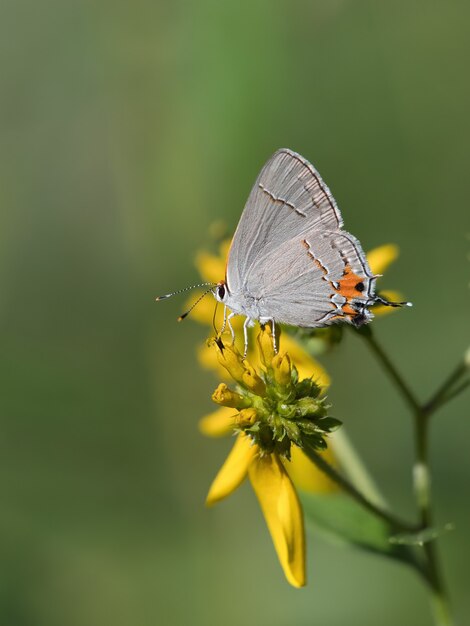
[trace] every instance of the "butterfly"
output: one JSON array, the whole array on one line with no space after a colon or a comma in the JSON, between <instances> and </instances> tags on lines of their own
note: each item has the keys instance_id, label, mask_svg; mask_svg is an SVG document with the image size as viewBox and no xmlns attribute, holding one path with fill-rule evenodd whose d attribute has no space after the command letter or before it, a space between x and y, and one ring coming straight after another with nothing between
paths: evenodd
<instances>
[{"instance_id":1,"label":"butterfly","mask_svg":"<svg viewBox=\"0 0 470 626\"><path fill-rule=\"evenodd\" d=\"M274 323L311 328L326 326L338 322L346 322L359 327L374 318L369 308L378 302L391 306L410 305L406 302L395 303L385 300L376 293L375 284L378 277L372 273L358 239L342 228L343 220L335 199L317 171L304 157L288 149L279 149L264 165L251 191L235 232L228 255L225 278L209 289L217 300L225 306L225 321L235 337L230 321L236 314L244 316L245 355L248 347L248 327L257 319L261 324L272 323L275 342Z\"/></svg>"}]
</instances>

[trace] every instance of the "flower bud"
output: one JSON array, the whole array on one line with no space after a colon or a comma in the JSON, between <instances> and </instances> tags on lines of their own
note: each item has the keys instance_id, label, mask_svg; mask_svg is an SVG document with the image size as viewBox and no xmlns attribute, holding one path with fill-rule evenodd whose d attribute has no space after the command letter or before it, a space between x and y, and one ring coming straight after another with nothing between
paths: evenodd
<instances>
[{"instance_id":1,"label":"flower bud","mask_svg":"<svg viewBox=\"0 0 470 626\"><path fill-rule=\"evenodd\" d=\"M235 346L223 346L223 350L217 341L213 343L217 352L217 358L220 364L225 368L232 378L238 382L242 383L243 375L245 368L241 356Z\"/></svg>"},{"instance_id":2,"label":"flower bud","mask_svg":"<svg viewBox=\"0 0 470 626\"><path fill-rule=\"evenodd\" d=\"M225 383L221 383L217 388L212 395L212 400L216 403L223 406L239 409L245 407L249 404L249 400L240 394L229 389Z\"/></svg>"},{"instance_id":3,"label":"flower bud","mask_svg":"<svg viewBox=\"0 0 470 626\"><path fill-rule=\"evenodd\" d=\"M257 411L253 408L246 408L241 410L235 419L235 423L241 427L247 426L245 427L251 426L257 421L258 417Z\"/></svg>"},{"instance_id":4,"label":"flower bud","mask_svg":"<svg viewBox=\"0 0 470 626\"><path fill-rule=\"evenodd\" d=\"M253 393L260 396L264 396L266 391L265 385L263 381L257 374L255 370L241 355L238 351L235 346L226 346L222 349L216 341L215 345L217 352L217 357L219 362L227 371L233 379Z\"/></svg>"},{"instance_id":5,"label":"flower bud","mask_svg":"<svg viewBox=\"0 0 470 626\"><path fill-rule=\"evenodd\" d=\"M303 397L296 402L296 411L298 415L304 417L308 415L313 415L318 414L324 412L323 403L311 397Z\"/></svg>"},{"instance_id":6,"label":"flower bud","mask_svg":"<svg viewBox=\"0 0 470 626\"><path fill-rule=\"evenodd\" d=\"M287 354L282 355L278 354L272 359L272 363L274 378L276 383L281 387L286 388L290 386L291 382L291 363L289 355Z\"/></svg>"},{"instance_id":7,"label":"flower bud","mask_svg":"<svg viewBox=\"0 0 470 626\"><path fill-rule=\"evenodd\" d=\"M257 337L257 340L261 363L268 369L272 368L271 367L272 360L275 356L274 345L271 326L266 324L264 327L262 325L260 332Z\"/></svg>"},{"instance_id":8,"label":"flower bud","mask_svg":"<svg viewBox=\"0 0 470 626\"><path fill-rule=\"evenodd\" d=\"M292 421L285 418L282 422L285 431L289 440L294 441L297 445L301 445L301 432L298 426Z\"/></svg>"},{"instance_id":9,"label":"flower bud","mask_svg":"<svg viewBox=\"0 0 470 626\"><path fill-rule=\"evenodd\" d=\"M266 394L266 388L265 384L261 378L257 375L255 370L250 366L246 363L246 369L243 375L242 382L243 385L255 394L262 397Z\"/></svg>"}]
</instances>

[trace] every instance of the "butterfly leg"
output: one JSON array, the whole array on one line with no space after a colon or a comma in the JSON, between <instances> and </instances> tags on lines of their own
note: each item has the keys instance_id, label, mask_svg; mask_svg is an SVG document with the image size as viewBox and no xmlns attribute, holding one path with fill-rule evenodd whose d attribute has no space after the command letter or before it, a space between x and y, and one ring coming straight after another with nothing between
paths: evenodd
<instances>
[{"instance_id":1,"label":"butterfly leg","mask_svg":"<svg viewBox=\"0 0 470 626\"><path fill-rule=\"evenodd\" d=\"M227 307L228 306L224 305L224 311L223 324L219 334L222 335L227 325ZM232 333L233 335L233 330Z\"/></svg>"},{"instance_id":2,"label":"butterfly leg","mask_svg":"<svg viewBox=\"0 0 470 626\"><path fill-rule=\"evenodd\" d=\"M274 318L271 318L272 329L273 347L275 354L279 353L278 352L277 345L276 328Z\"/></svg>"},{"instance_id":3,"label":"butterfly leg","mask_svg":"<svg viewBox=\"0 0 470 626\"><path fill-rule=\"evenodd\" d=\"M245 359L247 355L248 349L248 328L251 322L251 318L247 317L246 317L243 328L244 334L244 352L243 359Z\"/></svg>"},{"instance_id":4,"label":"butterfly leg","mask_svg":"<svg viewBox=\"0 0 470 626\"><path fill-rule=\"evenodd\" d=\"M232 345L235 341L235 333L231 323L231 318L235 316L237 314L233 312L231 313L230 313L226 320L227 323L229 327L232 337Z\"/></svg>"}]
</instances>

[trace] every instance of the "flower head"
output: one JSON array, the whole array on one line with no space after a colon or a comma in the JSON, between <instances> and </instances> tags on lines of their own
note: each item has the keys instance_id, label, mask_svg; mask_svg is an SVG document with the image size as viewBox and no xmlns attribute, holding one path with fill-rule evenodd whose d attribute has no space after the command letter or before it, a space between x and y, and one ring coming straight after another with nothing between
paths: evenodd
<instances>
[{"instance_id":1,"label":"flower head","mask_svg":"<svg viewBox=\"0 0 470 626\"><path fill-rule=\"evenodd\" d=\"M264 367L258 372L248 361L243 359L235 346L223 345L220 340L212 342L218 360L236 384L234 390L222 382L211 398L224 409L231 428L238 435L235 445L211 486L207 499L209 505L229 495L248 476L258 498L282 567L289 582L298 588L305 584L305 542L302 509L293 484L286 469L294 446L301 448L306 445L323 451L327 446L325 439L341 422L327 415L327 405L320 386L311 378L299 379L299 373L288 354L274 353L270 326L262 328L257 339L260 361ZM206 418L205 429L210 424Z\"/></svg>"},{"instance_id":2,"label":"flower head","mask_svg":"<svg viewBox=\"0 0 470 626\"><path fill-rule=\"evenodd\" d=\"M218 360L237 384L236 390L232 390L224 383L220 384L212 396L213 401L223 406L237 409L239 413L236 419L238 430L249 436L259 446L261 454L275 452L290 460L290 450L292 443L302 448L306 442L321 450L327 447L324 437L339 425L339 421L327 416L326 398L322 394L322 388L311 377L300 380L298 371L288 353L274 353L271 326L263 326L260 331L257 342L263 369L259 374L247 360L242 357L234 345L224 346L220 340L214 340L213 344L216 351Z\"/></svg>"}]
</instances>

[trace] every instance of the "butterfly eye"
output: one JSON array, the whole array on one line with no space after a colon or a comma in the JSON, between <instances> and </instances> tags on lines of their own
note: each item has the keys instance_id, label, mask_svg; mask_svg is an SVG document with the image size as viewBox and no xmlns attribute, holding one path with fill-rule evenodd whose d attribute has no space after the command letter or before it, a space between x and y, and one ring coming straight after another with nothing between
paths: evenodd
<instances>
[{"instance_id":1,"label":"butterfly eye","mask_svg":"<svg viewBox=\"0 0 470 626\"><path fill-rule=\"evenodd\" d=\"M222 284L217 286L217 295L220 300L223 300L225 296L226 292L225 286Z\"/></svg>"}]
</instances>

